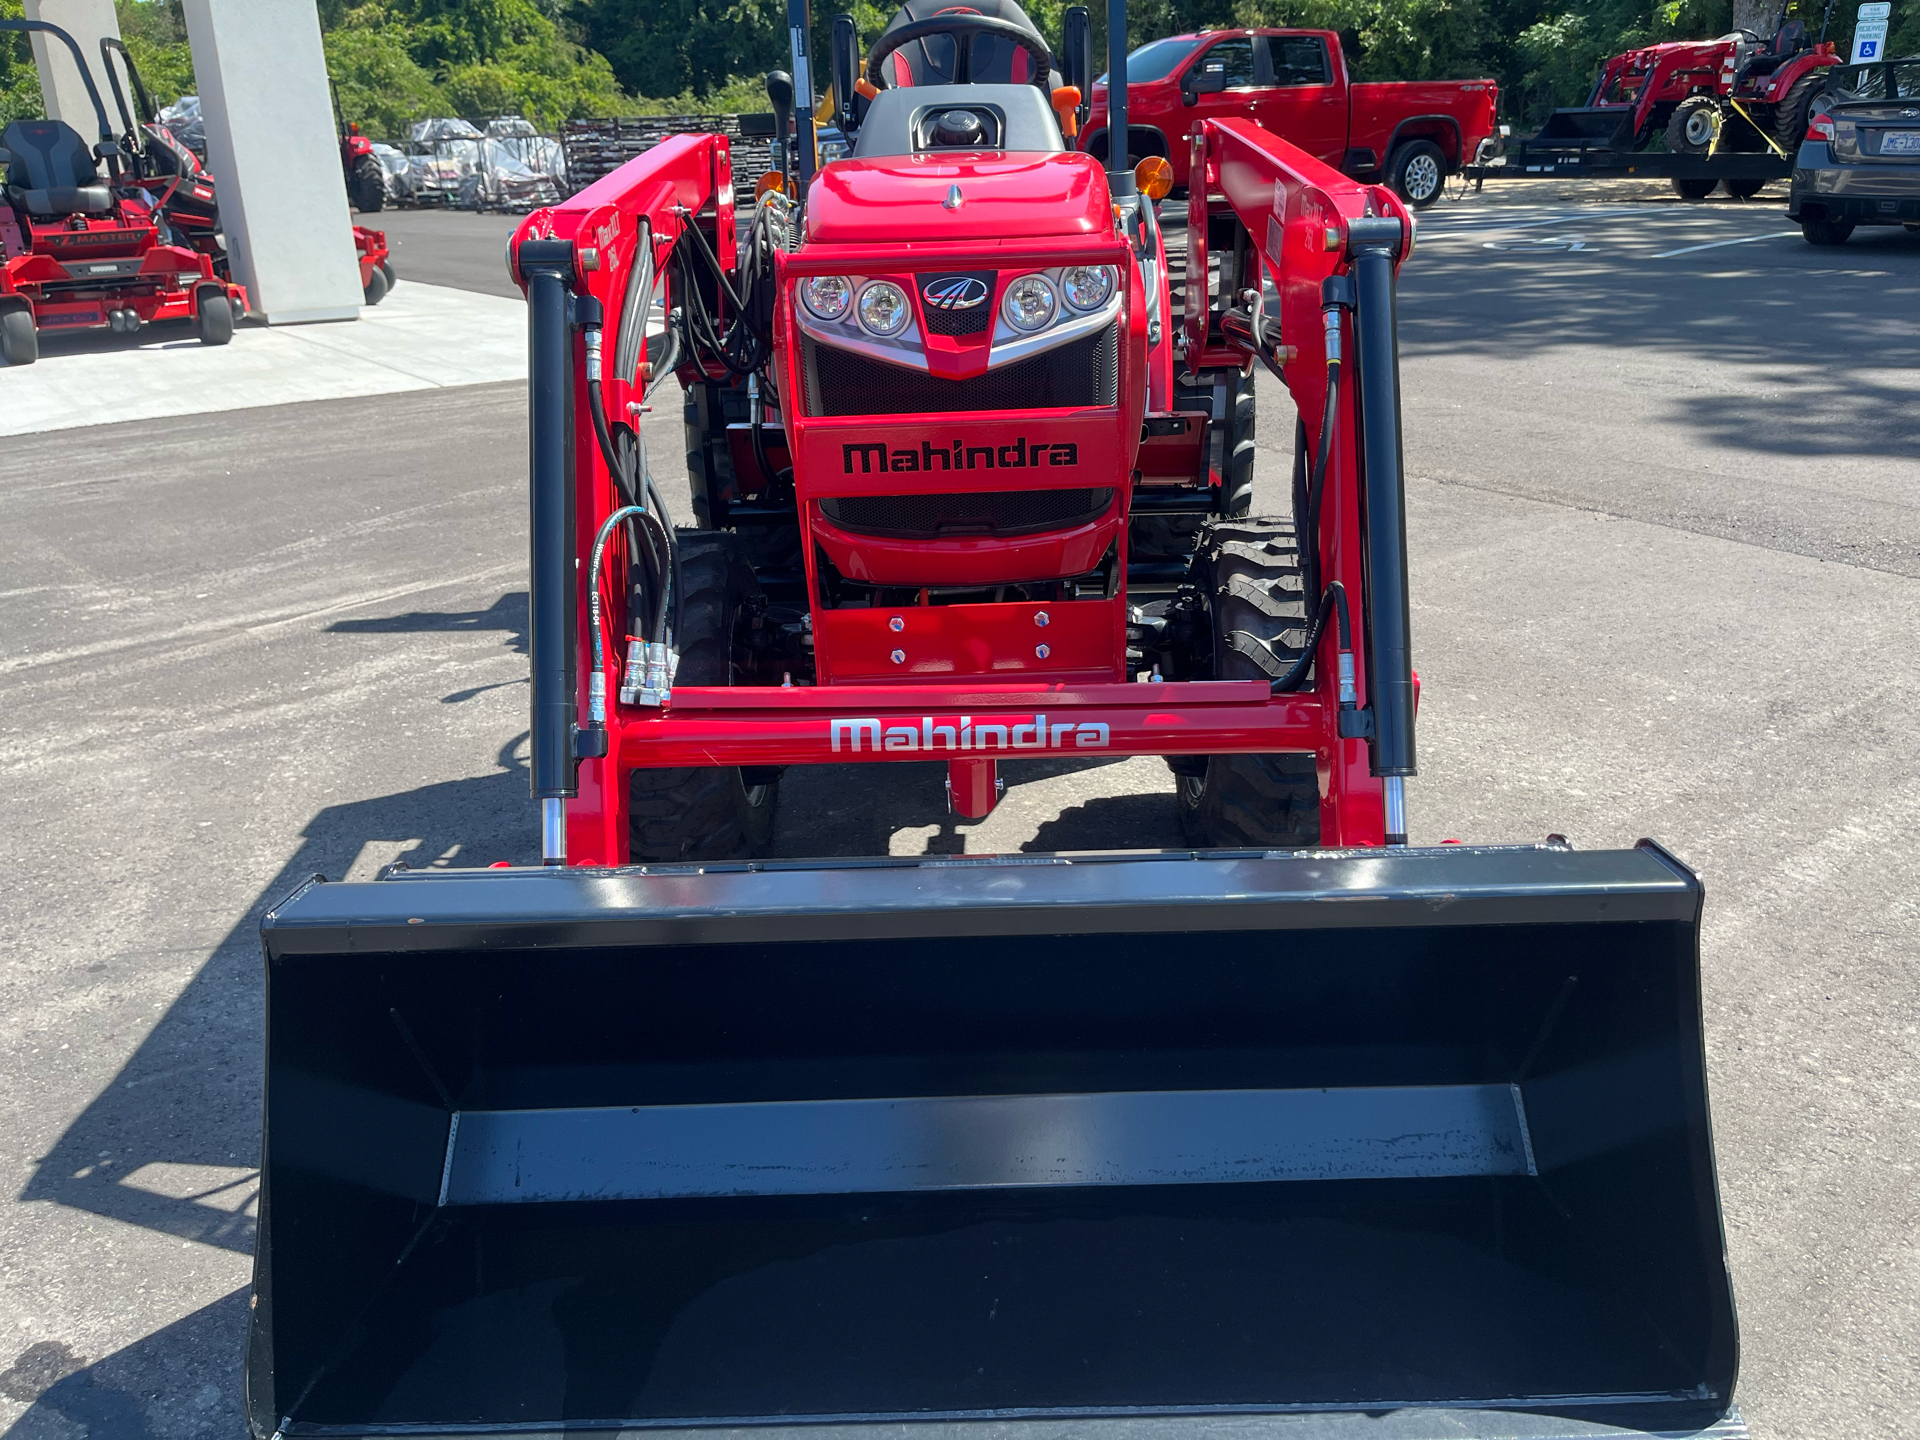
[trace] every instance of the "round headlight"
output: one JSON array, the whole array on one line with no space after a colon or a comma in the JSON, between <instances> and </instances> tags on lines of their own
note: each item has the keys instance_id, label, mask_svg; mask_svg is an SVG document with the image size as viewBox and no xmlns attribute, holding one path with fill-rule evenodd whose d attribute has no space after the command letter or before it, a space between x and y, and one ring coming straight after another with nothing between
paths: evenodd
<instances>
[{"instance_id":1,"label":"round headlight","mask_svg":"<svg viewBox=\"0 0 1920 1440\"><path fill-rule=\"evenodd\" d=\"M1053 320L1056 310L1056 303L1053 287L1041 275L1027 275L1013 281L1008 287L1002 302L1002 316L1013 329L1028 332L1040 330Z\"/></svg>"},{"instance_id":2,"label":"round headlight","mask_svg":"<svg viewBox=\"0 0 1920 1440\"><path fill-rule=\"evenodd\" d=\"M807 310L817 318L824 321L838 320L846 316L852 304L853 290L851 282L846 276L809 276L801 282L799 289L800 297Z\"/></svg>"},{"instance_id":3,"label":"round headlight","mask_svg":"<svg viewBox=\"0 0 1920 1440\"><path fill-rule=\"evenodd\" d=\"M910 323L912 316L908 298L900 286L884 281L875 281L864 287L860 293L857 306L858 319L863 328L878 336L887 337L900 333Z\"/></svg>"},{"instance_id":4,"label":"round headlight","mask_svg":"<svg viewBox=\"0 0 1920 1440\"><path fill-rule=\"evenodd\" d=\"M1106 266L1074 266L1066 269L1061 276L1061 287L1068 305L1074 309L1083 312L1096 310L1106 303L1113 291L1114 277L1112 269Z\"/></svg>"}]
</instances>

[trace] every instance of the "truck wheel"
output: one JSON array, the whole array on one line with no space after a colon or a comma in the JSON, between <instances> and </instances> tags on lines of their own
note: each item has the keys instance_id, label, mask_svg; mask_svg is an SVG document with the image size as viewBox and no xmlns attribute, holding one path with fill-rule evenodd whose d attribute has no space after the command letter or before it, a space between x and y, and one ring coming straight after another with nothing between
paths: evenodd
<instances>
[{"instance_id":1,"label":"truck wheel","mask_svg":"<svg viewBox=\"0 0 1920 1440\"><path fill-rule=\"evenodd\" d=\"M200 290L197 300L197 327L199 338L204 345L223 346L231 341L235 328L234 311L225 292L211 288Z\"/></svg>"},{"instance_id":2,"label":"truck wheel","mask_svg":"<svg viewBox=\"0 0 1920 1440\"><path fill-rule=\"evenodd\" d=\"M635 863L744 859L763 851L770 837L778 783L757 770L750 785L740 766L634 769L628 777L630 859ZM731 533L679 530L682 631L678 637L680 660L674 683L696 686L727 686L736 682L735 635L741 608L759 588Z\"/></svg>"},{"instance_id":3,"label":"truck wheel","mask_svg":"<svg viewBox=\"0 0 1920 1440\"><path fill-rule=\"evenodd\" d=\"M1710 96L1689 96L1676 106L1667 124L1665 136L1669 150L1678 153L1703 155L1708 152L1719 132L1721 118L1718 102Z\"/></svg>"},{"instance_id":4,"label":"truck wheel","mask_svg":"<svg viewBox=\"0 0 1920 1440\"><path fill-rule=\"evenodd\" d=\"M1711 177L1699 178L1676 178L1672 179L1671 184L1676 194L1684 200L1693 201L1703 200L1712 192L1718 182Z\"/></svg>"},{"instance_id":5,"label":"truck wheel","mask_svg":"<svg viewBox=\"0 0 1920 1440\"><path fill-rule=\"evenodd\" d=\"M1740 199L1750 198L1759 193L1769 182L1764 178L1748 178L1730 178L1722 181L1722 187L1730 196Z\"/></svg>"},{"instance_id":6,"label":"truck wheel","mask_svg":"<svg viewBox=\"0 0 1920 1440\"><path fill-rule=\"evenodd\" d=\"M1277 679L1298 658L1309 622L1294 527L1291 519L1254 518L1208 522L1194 558L1189 603L1199 606L1209 621L1212 679ZM1181 757L1168 762L1175 771L1177 804L1188 842L1205 847L1301 848L1319 841L1319 796L1315 756L1304 752Z\"/></svg>"},{"instance_id":7,"label":"truck wheel","mask_svg":"<svg viewBox=\"0 0 1920 1440\"><path fill-rule=\"evenodd\" d=\"M1245 516L1251 508L1255 446L1255 404L1253 375L1230 370L1227 374L1228 385L1224 439L1220 448L1223 468L1221 494L1222 514L1235 518ZM1129 525L1129 558L1186 561L1207 518L1200 515L1155 515L1134 518ZM1174 409L1212 411L1214 371L1199 375L1200 384L1185 387L1176 380ZM1210 426L1210 456L1213 439Z\"/></svg>"},{"instance_id":8,"label":"truck wheel","mask_svg":"<svg viewBox=\"0 0 1920 1440\"><path fill-rule=\"evenodd\" d=\"M1414 208L1427 208L1438 199L1443 189L1446 173L1445 158L1439 147L1429 141L1415 140L1398 147L1389 160L1387 172L1389 186Z\"/></svg>"},{"instance_id":9,"label":"truck wheel","mask_svg":"<svg viewBox=\"0 0 1920 1440\"><path fill-rule=\"evenodd\" d=\"M1845 243L1855 228L1851 222L1831 220L1822 210L1809 208L1803 211L1801 222L1803 236L1808 243L1817 246L1837 246Z\"/></svg>"},{"instance_id":10,"label":"truck wheel","mask_svg":"<svg viewBox=\"0 0 1920 1440\"><path fill-rule=\"evenodd\" d=\"M1823 69L1804 75L1794 82L1775 108L1774 117L1775 138L1782 149L1792 154L1805 138L1812 103L1824 84L1827 71Z\"/></svg>"},{"instance_id":11,"label":"truck wheel","mask_svg":"<svg viewBox=\"0 0 1920 1440\"><path fill-rule=\"evenodd\" d=\"M32 365L37 359L37 330L31 312L24 308L13 308L0 313L0 357L9 366Z\"/></svg>"},{"instance_id":12,"label":"truck wheel","mask_svg":"<svg viewBox=\"0 0 1920 1440\"><path fill-rule=\"evenodd\" d=\"M353 164L349 187L354 208L364 213L379 213L383 207L385 195L385 178L381 165L375 156L368 154L359 157Z\"/></svg>"}]
</instances>

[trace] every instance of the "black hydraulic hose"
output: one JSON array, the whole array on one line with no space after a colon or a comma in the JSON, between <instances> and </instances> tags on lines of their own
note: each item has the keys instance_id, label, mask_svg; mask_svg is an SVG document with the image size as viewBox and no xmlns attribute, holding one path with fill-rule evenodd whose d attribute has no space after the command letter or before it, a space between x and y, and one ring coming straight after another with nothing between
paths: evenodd
<instances>
[{"instance_id":1,"label":"black hydraulic hose","mask_svg":"<svg viewBox=\"0 0 1920 1440\"><path fill-rule=\"evenodd\" d=\"M1338 647L1343 656L1351 653L1351 635L1349 609L1343 585L1333 580L1322 594L1316 614L1308 630L1302 652L1287 672L1272 682L1271 691L1275 694L1291 693L1298 690L1312 666L1319 642L1330 613L1337 618ZM1342 674L1342 708L1350 708L1352 702L1350 682Z\"/></svg>"},{"instance_id":2,"label":"black hydraulic hose","mask_svg":"<svg viewBox=\"0 0 1920 1440\"><path fill-rule=\"evenodd\" d=\"M1341 363L1338 359L1330 359L1327 368L1327 386L1316 456L1308 488L1307 522L1309 535L1317 542L1321 507L1334 430L1338 412L1338 397Z\"/></svg>"}]
</instances>

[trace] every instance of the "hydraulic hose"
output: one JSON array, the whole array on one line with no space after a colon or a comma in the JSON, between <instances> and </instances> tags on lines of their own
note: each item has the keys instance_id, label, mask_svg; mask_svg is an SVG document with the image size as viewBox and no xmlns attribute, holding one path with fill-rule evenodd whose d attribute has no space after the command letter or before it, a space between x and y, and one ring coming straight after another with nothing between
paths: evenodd
<instances>
[{"instance_id":1,"label":"hydraulic hose","mask_svg":"<svg viewBox=\"0 0 1920 1440\"><path fill-rule=\"evenodd\" d=\"M589 677L589 715L592 725L604 727L607 718L604 644L601 632L600 576L605 546L615 527L625 520L646 513L641 506L626 506L612 512L598 529L590 552L589 575L589 624L592 660L592 670Z\"/></svg>"},{"instance_id":2,"label":"hydraulic hose","mask_svg":"<svg viewBox=\"0 0 1920 1440\"><path fill-rule=\"evenodd\" d=\"M1343 585L1337 580L1328 584L1309 628L1301 654L1287 672L1272 682L1271 690L1275 695L1297 691L1311 668L1319 642L1330 614L1336 617L1337 625L1340 709L1347 711L1355 707L1355 692L1349 609Z\"/></svg>"}]
</instances>

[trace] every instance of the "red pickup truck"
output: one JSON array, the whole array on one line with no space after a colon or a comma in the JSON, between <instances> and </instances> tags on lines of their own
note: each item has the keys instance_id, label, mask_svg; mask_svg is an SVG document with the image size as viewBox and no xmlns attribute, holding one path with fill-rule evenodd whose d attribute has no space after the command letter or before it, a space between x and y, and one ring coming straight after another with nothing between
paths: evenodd
<instances>
[{"instance_id":1,"label":"red pickup truck","mask_svg":"<svg viewBox=\"0 0 1920 1440\"><path fill-rule=\"evenodd\" d=\"M1158 154L1171 160L1176 191L1187 184L1188 149L1183 139L1201 119L1244 116L1347 174L1392 185L1409 204L1425 207L1439 196L1446 176L1473 160L1483 140L1495 133L1497 86L1494 80L1351 83L1339 38L1333 31L1293 29L1234 29L1175 36L1148 43L1127 57L1128 154L1131 161ZM1107 152L1107 93L1103 75L1092 86L1091 114L1077 144L1104 159Z\"/></svg>"}]
</instances>

